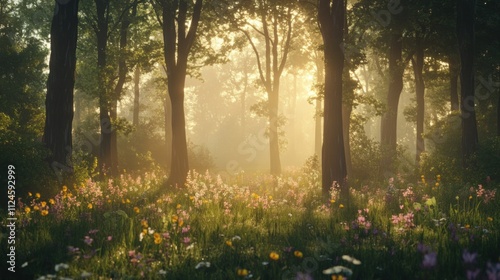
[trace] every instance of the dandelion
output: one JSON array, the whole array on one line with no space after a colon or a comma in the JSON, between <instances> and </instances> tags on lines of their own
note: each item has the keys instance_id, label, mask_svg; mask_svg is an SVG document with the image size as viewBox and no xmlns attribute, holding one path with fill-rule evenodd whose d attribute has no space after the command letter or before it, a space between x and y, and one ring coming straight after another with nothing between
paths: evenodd
<instances>
[{"instance_id":1,"label":"dandelion","mask_svg":"<svg viewBox=\"0 0 500 280\"><path fill-rule=\"evenodd\" d=\"M62 188L63 193L64 192L67 192L68 189L66 185L65 184Z\"/></svg>"},{"instance_id":2,"label":"dandelion","mask_svg":"<svg viewBox=\"0 0 500 280\"><path fill-rule=\"evenodd\" d=\"M247 276L249 273L250 272L246 269L242 268L243 269L237 269L237 275L243 277Z\"/></svg>"},{"instance_id":3,"label":"dandelion","mask_svg":"<svg viewBox=\"0 0 500 280\"><path fill-rule=\"evenodd\" d=\"M40 193L36 193L35 196L38 200L41 196Z\"/></svg>"},{"instance_id":4,"label":"dandelion","mask_svg":"<svg viewBox=\"0 0 500 280\"><path fill-rule=\"evenodd\" d=\"M88 203L87 207L88 209L92 209L93 207L94 206L90 203Z\"/></svg>"},{"instance_id":5,"label":"dandelion","mask_svg":"<svg viewBox=\"0 0 500 280\"><path fill-rule=\"evenodd\" d=\"M278 259L279 261L279 256L280 258L279 254L273 251L272 251L269 256L271 260L277 261Z\"/></svg>"},{"instance_id":6,"label":"dandelion","mask_svg":"<svg viewBox=\"0 0 500 280\"><path fill-rule=\"evenodd\" d=\"M33 210L37 211L40 210L39 206L37 205L36 204L33 208Z\"/></svg>"},{"instance_id":7,"label":"dandelion","mask_svg":"<svg viewBox=\"0 0 500 280\"><path fill-rule=\"evenodd\" d=\"M47 204L44 200L43 202L42 200L41 205L42 208L46 207Z\"/></svg>"},{"instance_id":8,"label":"dandelion","mask_svg":"<svg viewBox=\"0 0 500 280\"><path fill-rule=\"evenodd\" d=\"M177 215L172 215L171 219L172 223L176 223L178 220L179 219Z\"/></svg>"},{"instance_id":9,"label":"dandelion","mask_svg":"<svg viewBox=\"0 0 500 280\"><path fill-rule=\"evenodd\" d=\"M30 207L25 207L25 208L24 210L26 214L29 214L31 211Z\"/></svg>"},{"instance_id":10,"label":"dandelion","mask_svg":"<svg viewBox=\"0 0 500 280\"><path fill-rule=\"evenodd\" d=\"M140 209L138 207L134 207L133 209L135 213L138 213L136 214L140 213Z\"/></svg>"},{"instance_id":11,"label":"dandelion","mask_svg":"<svg viewBox=\"0 0 500 280\"><path fill-rule=\"evenodd\" d=\"M298 258L303 258L303 253L300 251L296 250L295 252L294 250L294 256Z\"/></svg>"},{"instance_id":12,"label":"dandelion","mask_svg":"<svg viewBox=\"0 0 500 280\"><path fill-rule=\"evenodd\" d=\"M87 236L85 236L83 241L89 246L91 246L91 245L93 241L93 239L91 237Z\"/></svg>"},{"instance_id":13,"label":"dandelion","mask_svg":"<svg viewBox=\"0 0 500 280\"><path fill-rule=\"evenodd\" d=\"M41 215L43 216L47 216L49 212L47 212L49 211L45 209L41 211Z\"/></svg>"},{"instance_id":14,"label":"dandelion","mask_svg":"<svg viewBox=\"0 0 500 280\"><path fill-rule=\"evenodd\" d=\"M51 198L50 200L49 198L49 204L54 205L55 204L55 200Z\"/></svg>"}]
</instances>

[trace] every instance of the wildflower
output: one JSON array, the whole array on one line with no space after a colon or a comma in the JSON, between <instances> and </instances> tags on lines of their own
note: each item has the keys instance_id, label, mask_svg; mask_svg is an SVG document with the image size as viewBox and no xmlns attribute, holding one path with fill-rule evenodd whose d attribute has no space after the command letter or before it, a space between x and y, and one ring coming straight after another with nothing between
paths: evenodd
<instances>
[{"instance_id":1,"label":"wildflower","mask_svg":"<svg viewBox=\"0 0 500 280\"><path fill-rule=\"evenodd\" d=\"M349 277L353 274L352 270L346 267L342 266L335 266L322 271L324 275L336 274L343 274L347 277ZM343 279L341 278L336 278L339 279Z\"/></svg>"},{"instance_id":2,"label":"wildflower","mask_svg":"<svg viewBox=\"0 0 500 280\"><path fill-rule=\"evenodd\" d=\"M55 204L55 200L51 198L50 200L49 198L49 204L54 205Z\"/></svg>"},{"instance_id":3,"label":"wildflower","mask_svg":"<svg viewBox=\"0 0 500 280\"><path fill-rule=\"evenodd\" d=\"M27 266L28 266L28 262L24 262L21 266L23 268Z\"/></svg>"},{"instance_id":4,"label":"wildflower","mask_svg":"<svg viewBox=\"0 0 500 280\"><path fill-rule=\"evenodd\" d=\"M493 218L491 217L487 217L487 221L490 222L494 221L493 220Z\"/></svg>"},{"instance_id":5,"label":"wildflower","mask_svg":"<svg viewBox=\"0 0 500 280\"><path fill-rule=\"evenodd\" d=\"M184 237L182 242L187 245L188 244L191 242L191 238L189 237Z\"/></svg>"},{"instance_id":6,"label":"wildflower","mask_svg":"<svg viewBox=\"0 0 500 280\"><path fill-rule=\"evenodd\" d=\"M68 189L66 185L65 184L62 188L63 193L64 192L67 192Z\"/></svg>"},{"instance_id":7,"label":"wildflower","mask_svg":"<svg viewBox=\"0 0 500 280\"><path fill-rule=\"evenodd\" d=\"M341 275L332 275L331 278L333 280L342 280L345 278Z\"/></svg>"},{"instance_id":8,"label":"wildflower","mask_svg":"<svg viewBox=\"0 0 500 280\"><path fill-rule=\"evenodd\" d=\"M112 236L108 236L107 239L107 241L112 241Z\"/></svg>"},{"instance_id":9,"label":"wildflower","mask_svg":"<svg viewBox=\"0 0 500 280\"><path fill-rule=\"evenodd\" d=\"M55 271L57 272L63 269L68 269L69 267L69 265L64 263L59 263L61 264L56 264L55 267Z\"/></svg>"},{"instance_id":10,"label":"wildflower","mask_svg":"<svg viewBox=\"0 0 500 280\"><path fill-rule=\"evenodd\" d=\"M176 209L180 209L181 208L181 204L177 204Z\"/></svg>"},{"instance_id":11,"label":"wildflower","mask_svg":"<svg viewBox=\"0 0 500 280\"><path fill-rule=\"evenodd\" d=\"M344 208L344 206L345 205L341 204L340 203L339 208Z\"/></svg>"},{"instance_id":12,"label":"wildflower","mask_svg":"<svg viewBox=\"0 0 500 280\"><path fill-rule=\"evenodd\" d=\"M271 260L277 261L278 259L279 261L279 256L280 258L279 254L273 251L272 251L269 256Z\"/></svg>"},{"instance_id":13,"label":"wildflower","mask_svg":"<svg viewBox=\"0 0 500 280\"><path fill-rule=\"evenodd\" d=\"M143 219L142 221L141 219L141 226L144 228L148 228L148 224L147 220Z\"/></svg>"},{"instance_id":14,"label":"wildflower","mask_svg":"<svg viewBox=\"0 0 500 280\"><path fill-rule=\"evenodd\" d=\"M237 269L237 275L240 276L244 277L248 275L249 274L248 270L243 268L244 269Z\"/></svg>"},{"instance_id":15,"label":"wildflower","mask_svg":"<svg viewBox=\"0 0 500 280\"><path fill-rule=\"evenodd\" d=\"M463 260L465 264L470 264L474 263L478 255L477 253L471 253L467 250L464 250L463 254L462 255Z\"/></svg>"},{"instance_id":16,"label":"wildflower","mask_svg":"<svg viewBox=\"0 0 500 280\"><path fill-rule=\"evenodd\" d=\"M440 183L439 185L439 182L436 182L435 185L436 188L439 187Z\"/></svg>"},{"instance_id":17,"label":"wildflower","mask_svg":"<svg viewBox=\"0 0 500 280\"><path fill-rule=\"evenodd\" d=\"M181 227L182 227L183 223L184 225L183 219L179 219L178 222L178 226Z\"/></svg>"},{"instance_id":18,"label":"wildflower","mask_svg":"<svg viewBox=\"0 0 500 280\"><path fill-rule=\"evenodd\" d=\"M297 272L295 279L296 280L311 280L313 279L311 275L307 273L299 272Z\"/></svg>"},{"instance_id":19,"label":"wildflower","mask_svg":"<svg viewBox=\"0 0 500 280\"><path fill-rule=\"evenodd\" d=\"M360 265L361 263L361 261L355 258L348 255L344 255L343 254L342 259L346 261L354 264L355 265Z\"/></svg>"},{"instance_id":20,"label":"wildflower","mask_svg":"<svg viewBox=\"0 0 500 280\"><path fill-rule=\"evenodd\" d=\"M470 225L468 224L466 224L465 227L466 229L470 229Z\"/></svg>"},{"instance_id":21,"label":"wildflower","mask_svg":"<svg viewBox=\"0 0 500 280\"><path fill-rule=\"evenodd\" d=\"M131 203L131 202L127 197L126 202L127 204Z\"/></svg>"},{"instance_id":22,"label":"wildflower","mask_svg":"<svg viewBox=\"0 0 500 280\"><path fill-rule=\"evenodd\" d=\"M134 207L133 209L135 213L140 213L140 209L138 207Z\"/></svg>"},{"instance_id":23,"label":"wildflower","mask_svg":"<svg viewBox=\"0 0 500 280\"><path fill-rule=\"evenodd\" d=\"M296 250L295 252L294 250L294 256L298 258L302 258L303 257L303 253L300 251Z\"/></svg>"},{"instance_id":24,"label":"wildflower","mask_svg":"<svg viewBox=\"0 0 500 280\"><path fill-rule=\"evenodd\" d=\"M92 209L93 207L94 206L90 203L87 205L88 209Z\"/></svg>"},{"instance_id":25,"label":"wildflower","mask_svg":"<svg viewBox=\"0 0 500 280\"><path fill-rule=\"evenodd\" d=\"M431 252L424 255L424 258L422 262L422 266L425 268L430 269L435 267L437 262L437 253L435 252Z\"/></svg>"},{"instance_id":26,"label":"wildflower","mask_svg":"<svg viewBox=\"0 0 500 280\"><path fill-rule=\"evenodd\" d=\"M481 270L480 269L476 269L474 270L467 270L467 279L470 280L477 279Z\"/></svg>"},{"instance_id":27,"label":"wildflower","mask_svg":"<svg viewBox=\"0 0 500 280\"><path fill-rule=\"evenodd\" d=\"M93 239L91 237L87 236L85 236L83 241L89 246L91 246L91 245L93 241Z\"/></svg>"},{"instance_id":28,"label":"wildflower","mask_svg":"<svg viewBox=\"0 0 500 280\"><path fill-rule=\"evenodd\" d=\"M195 269L199 269L200 268L205 267L209 268L211 266L210 262L202 262L198 263L195 267Z\"/></svg>"},{"instance_id":29,"label":"wildflower","mask_svg":"<svg viewBox=\"0 0 500 280\"><path fill-rule=\"evenodd\" d=\"M38 205L36 205L32 208L36 211L38 211L40 209Z\"/></svg>"},{"instance_id":30,"label":"wildflower","mask_svg":"<svg viewBox=\"0 0 500 280\"><path fill-rule=\"evenodd\" d=\"M500 279L500 263L493 264L490 262L488 262L487 264L487 268L486 272L489 280L490 279L492 280L495 279Z\"/></svg>"},{"instance_id":31,"label":"wildflower","mask_svg":"<svg viewBox=\"0 0 500 280\"><path fill-rule=\"evenodd\" d=\"M40 193L36 193L35 196L38 200L41 196Z\"/></svg>"},{"instance_id":32,"label":"wildflower","mask_svg":"<svg viewBox=\"0 0 500 280\"><path fill-rule=\"evenodd\" d=\"M26 214L29 214L31 211L30 207L25 207L25 209L24 209Z\"/></svg>"},{"instance_id":33,"label":"wildflower","mask_svg":"<svg viewBox=\"0 0 500 280\"><path fill-rule=\"evenodd\" d=\"M471 194L469 197L469 200L473 199L472 198Z\"/></svg>"},{"instance_id":34,"label":"wildflower","mask_svg":"<svg viewBox=\"0 0 500 280\"><path fill-rule=\"evenodd\" d=\"M161 235L158 233L154 233L154 243L156 244L160 244L162 240Z\"/></svg>"},{"instance_id":35,"label":"wildflower","mask_svg":"<svg viewBox=\"0 0 500 280\"><path fill-rule=\"evenodd\" d=\"M232 236L232 241L236 240L240 241L238 240L241 240L241 237L237 235L233 237Z\"/></svg>"},{"instance_id":36,"label":"wildflower","mask_svg":"<svg viewBox=\"0 0 500 280\"><path fill-rule=\"evenodd\" d=\"M48 210L45 209L41 211L41 215L44 216L48 215L49 211L48 213Z\"/></svg>"},{"instance_id":37,"label":"wildflower","mask_svg":"<svg viewBox=\"0 0 500 280\"><path fill-rule=\"evenodd\" d=\"M227 246L232 247L233 245L231 240L227 240L225 243Z\"/></svg>"},{"instance_id":38,"label":"wildflower","mask_svg":"<svg viewBox=\"0 0 500 280\"><path fill-rule=\"evenodd\" d=\"M47 204L44 200L43 202L42 200L41 205L42 208L46 207Z\"/></svg>"},{"instance_id":39,"label":"wildflower","mask_svg":"<svg viewBox=\"0 0 500 280\"><path fill-rule=\"evenodd\" d=\"M176 223L178 220L178 216L176 215L172 215L171 221L173 222L171 223Z\"/></svg>"},{"instance_id":40,"label":"wildflower","mask_svg":"<svg viewBox=\"0 0 500 280\"><path fill-rule=\"evenodd\" d=\"M32 197L32 193L30 192L28 192L28 196L31 197Z\"/></svg>"}]
</instances>

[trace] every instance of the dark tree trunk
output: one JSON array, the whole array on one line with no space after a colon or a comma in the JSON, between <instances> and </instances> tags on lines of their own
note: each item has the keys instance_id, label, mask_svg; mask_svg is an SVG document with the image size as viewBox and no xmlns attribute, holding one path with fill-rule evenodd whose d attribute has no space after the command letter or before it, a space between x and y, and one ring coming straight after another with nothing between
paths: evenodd
<instances>
[{"instance_id":1,"label":"dark tree trunk","mask_svg":"<svg viewBox=\"0 0 500 280\"><path fill-rule=\"evenodd\" d=\"M51 28L51 52L49 65L50 69L47 85L46 106L46 115L43 139L43 143L48 147L51 153L48 159L51 166L56 172L63 171L72 171L71 155L72 151L72 136L73 106L76 59L76 52L78 21L78 8L79 0L74 0L70 1L56 1L55 6L55 11L52 19ZM60 2L68 2L65 4L60 4Z\"/></svg>"},{"instance_id":2,"label":"dark tree trunk","mask_svg":"<svg viewBox=\"0 0 500 280\"><path fill-rule=\"evenodd\" d=\"M189 170L188 161L184 106L184 90L188 57L195 40L203 4L203 0L197 0L194 4L191 21L188 30L186 30L187 25L188 3L186 0L178 1L161 1L157 2L162 7L162 25L164 44L164 57L166 66L168 83L168 91L171 103L172 115L171 113L172 133L172 148L171 169L167 184L173 186L183 187Z\"/></svg>"},{"instance_id":3,"label":"dark tree trunk","mask_svg":"<svg viewBox=\"0 0 500 280\"><path fill-rule=\"evenodd\" d=\"M111 133L113 130L109 113L110 97L107 90L106 77L107 50L108 30L108 17L107 12L109 8L109 0L95 0L97 15L97 28L96 32L97 40L97 50L98 54L97 58L98 74L98 84L100 129L101 135L100 141L99 164L99 168L101 175L108 174L112 165L111 148Z\"/></svg>"},{"instance_id":4,"label":"dark tree trunk","mask_svg":"<svg viewBox=\"0 0 500 280\"><path fill-rule=\"evenodd\" d=\"M279 149L279 115L278 111L279 95L279 77L278 82L274 82L273 91L274 92L268 93L269 115L269 129L270 151L270 173L274 175L279 175L281 172L281 165Z\"/></svg>"},{"instance_id":5,"label":"dark tree trunk","mask_svg":"<svg viewBox=\"0 0 500 280\"><path fill-rule=\"evenodd\" d=\"M330 189L335 182L340 185L340 195L342 201L348 198L348 191L346 179L347 174L344 145L342 115L342 79L344 63L344 56L342 48L344 29L344 22L345 10L343 1L320 0L318 6L318 18L324 44L325 70L324 118L324 127L322 157L322 189L324 198L328 198Z\"/></svg>"},{"instance_id":6,"label":"dark tree trunk","mask_svg":"<svg viewBox=\"0 0 500 280\"><path fill-rule=\"evenodd\" d=\"M164 125L166 152L166 158L165 165L166 171L170 171L171 165L170 167L172 156L172 104L169 96L167 92L163 101L164 111Z\"/></svg>"},{"instance_id":7,"label":"dark tree trunk","mask_svg":"<svg viewBox=\"0 0 500 280\"><path fill-rule=\"evenodd\" d=\"M458 86L459 68L459 64L455 55L450 55L448 60L449 66L450 91L450 95L451 111L458 111L459 109L459 101Z\"/></svg>"},{"instance_id":8,"label":"dark tree trunk","mask_svg":"<svg viewBox=\"0 0 500 280\"><path fill-rule=\"evenodd\" d=\"M461 98L460 107L462 123L462 152L463 166L467 168L471 164L470 159L476 150L478 142L478 136L475 110L474 89L474 21L475 11L475 0L458 0L457 7L457 35L459 48L461 68L460 74L461 88Z\"/></svg>"},{"instance_id":9,"label":"dark tree trunk","mask_svg":"<svg viewBox=\"0 0 500 280\"><path fill-rule=\"evenodd\" d=\"M425 150L425 144L423 135L424 131L424 117L425 109L424 102L425 86L423 78L424 53L424 49L420 38L417 38L415 56L412 60L413 70L415 79L416 97L417 106L416 127L417 125L416 134L416 163L418 164L420 161L421 155Z\"/></svg>"},{"instance_id":10,"label":"dark tree trunk","mask_svg":"<svg viewBox=\"0 0 500 280\"><path fill-rule=\"evenodd\" d=\"M390 177L394 176L395 168L395 162L397 154L397 120L399 99L403 88L403 77L404 69L402 61L402 33L395 33L391 35L390 41L388 58L389 64L389 86L386 103L387 110L382 117L381 126L381 147L382 151L381 168L382 175L386 177Z\"/></svg>"},{"instance_id":11,"label":"dark tree trunk","mask_svg":"<svg viewBox=\"0 0 500 280\"><path fill-rule=\"evenodd\" d=\"M133 118L133 126L137 128L139 124L140 101L140 79L141 73L140 66L138 65L137 64L134 73L134 97Z\"/></svg>"},{"instance_id":12,"label":"dark tree trunk","mask_svg":"<svg viewBox=\"0 0 500 280\"><path fill-rule=\"evenodd\" d=\"M353 105L351 101L350 104L345 104L345 102L344 101L342 108L343 131L344 142L344 146L346 165L346 171L347 175L351 174L352 170L352 160L351 156L350 137L350 121Z\"/></svg>"}]
</instances>

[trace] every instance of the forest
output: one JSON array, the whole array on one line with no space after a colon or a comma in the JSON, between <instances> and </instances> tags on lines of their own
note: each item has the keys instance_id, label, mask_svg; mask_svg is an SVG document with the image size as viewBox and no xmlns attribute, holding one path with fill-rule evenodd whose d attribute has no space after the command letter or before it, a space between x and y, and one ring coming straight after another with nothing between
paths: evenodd
<instances>
[{"instance_id":1,"label":"forest","mask_svg":"<svg viewBox=\"0 0 500 280\"><path fill-rule=\"evenodd\" d=\"M500 203L495 193L500 185L500 0L97 0L0 0L0 180L3 187L0 196L2 279L468 279L500 279Z\"/></svg>"}]
</instances>

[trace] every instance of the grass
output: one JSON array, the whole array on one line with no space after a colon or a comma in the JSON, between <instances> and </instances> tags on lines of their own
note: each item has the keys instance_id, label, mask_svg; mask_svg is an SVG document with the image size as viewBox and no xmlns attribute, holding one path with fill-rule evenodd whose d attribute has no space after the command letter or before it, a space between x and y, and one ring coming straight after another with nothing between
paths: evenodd
<instances>
[{"instance_id":1,"label":"grass","mask_svg":"<svg viewBox=\"0 0 500 280\"><path fill-rule=\"evenodd\" d=\"M139 279L500 279L499 204L493 191L478 186L462 189L446 185L446 180L438 177L428 184L424 178L411 184L400 181L352 189L348 203L340 204L336 189L332 189L330 200L326 204L321 197L318 173L313 170L292 170L280 177L260 174L243 174L223 180L214 174L191 172L185 188L162 190L163 177L148 173L135 179L125 174L118 178L99 182L88 180L77 186L63 186L55 197L45 198L35 193L21 199L17 209L16 256L16 279ZM1 240L2 255L6 254L7 242L4 234ZM392 197L385 197L388 189L392 191Z\"/></svg>"}]
</instances>

